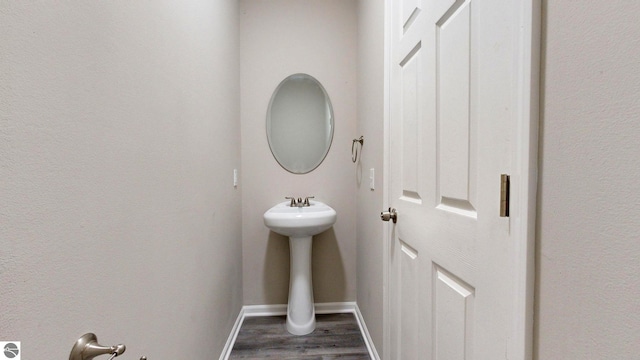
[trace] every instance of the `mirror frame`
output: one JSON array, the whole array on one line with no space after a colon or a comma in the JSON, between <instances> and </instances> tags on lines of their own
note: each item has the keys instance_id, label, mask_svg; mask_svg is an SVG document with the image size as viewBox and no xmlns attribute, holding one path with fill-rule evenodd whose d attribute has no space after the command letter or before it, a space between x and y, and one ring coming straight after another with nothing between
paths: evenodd
<instances>
[{"instance_id":1,"label":"mirror frame","mask_svg":"<svg viewBox=\"0 0 640 360\"><path fill-rule=\"evenodd\" d=\"M268 144L273 157L280 166L287 171L293 174L308 174L320 166L326 158L331 148L335 131L335 117L332 102L326 90L320 81L308 74L304 73L296 73L288 76L279 83L272 94L268 105L265 126ZM271 119L272 115L271 112L273 103L276 98L281 87L289 80L297 77L303 77L314 82L321 90L324 95L325 104L327 105L330 115L329 121L330 123L330 134L328 134L328 140L324 152L317 162L317 163L307 170L306 168L302 171L298 171L288 168L278 157L274 151L270 129Z\"/></svg>"}]
</instances>

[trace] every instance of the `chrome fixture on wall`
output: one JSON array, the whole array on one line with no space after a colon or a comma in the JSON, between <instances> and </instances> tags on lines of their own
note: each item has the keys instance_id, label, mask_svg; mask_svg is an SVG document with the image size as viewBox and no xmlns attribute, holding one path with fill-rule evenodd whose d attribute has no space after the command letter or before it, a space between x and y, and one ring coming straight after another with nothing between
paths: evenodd
<instances>
[{"instance_id":1,"label":"chrome fixture on wall","mask_svg":"<svg viewBox=\"0 0 640 360\"><path fill-rule=\"evenodd\" d=\"M356 163L358 159L359 152L358 151L358 147L357 143L359 143L360 150L360 154L361 153L364 141L362 136L361 136L357 139L353 139L352 142L352 162Z\"/></svg>"},{"instance_id":2,"label":"chrome fixture on wall","mask_svg":"<svg viewBox=\"0 0 640 360\"><path fill-rule=\"evenodd\" d=\"M125 352L126 348L125 344L119 344L111 346L103 346L97 343L97 338L95 334L91 333L86 333L77 340L72 349L69 356L69 360L90 360L101 355L111 355L110 360L120 355ZM146 356L142 356L139 360L146 360Z\"/></svg>"}]
</instances>

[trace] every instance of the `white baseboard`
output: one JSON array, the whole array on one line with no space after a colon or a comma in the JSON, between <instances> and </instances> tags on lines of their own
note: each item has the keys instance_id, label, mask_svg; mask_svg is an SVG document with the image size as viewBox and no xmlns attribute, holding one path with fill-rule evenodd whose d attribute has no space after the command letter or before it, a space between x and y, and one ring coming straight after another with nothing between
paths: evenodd
<instances>
[{"instance_id":1,"label":"white baseboard","mask_svg":"<svg viewBox=\"0 0 640 360\"><path fill-rule=\"evenodd\" d=\"M355 307L354 314L359 325L364 339L365 345L366 345L370 355L373 360L380 360L379 354L378 354L363 317L356 303L354 303Z\"/></svg>"},{"instance_id":2,"label":"white baseboard","mask_svg":"<svg viewBox=\"0 0 640 360\"><path fill-rule=\"evenodd\" d=\"M267 316L275 316L286 315L287 309L287 304L278 304L274 305L247 305L242 308L234 325L219 360L227 360L229 357L241 326L246 317ZM359 308L355 302L336 302L334 303L315 303L315 310L316 314L347 313L353 313L355 317L363 336L364 341L371 358L375 360L381 360L375 348Z\"/></svg>"},{"instance_id":3,"label":"white baseboard","mask_svg":"<svg viewBox=\"0 0 640 360\"><path fill-rule=\"evenodd\" d=\"M226 342L222 352L220 356L219 360L228 360L242 324L245 317L244 312L244 306L240 311L229 336Z\"/></svg>"},{"instance_id":4,"label":"white baseboard","mask_svg":"<svg viewBox=\"0 0 640 360\"><path fill-rule=\"evenodd\" d=\"M245 317L268 316L275 316L286 315L287 309L287 304L276 304L274 305L245 305L243 308Z\"/></svg>"}]
</instances>

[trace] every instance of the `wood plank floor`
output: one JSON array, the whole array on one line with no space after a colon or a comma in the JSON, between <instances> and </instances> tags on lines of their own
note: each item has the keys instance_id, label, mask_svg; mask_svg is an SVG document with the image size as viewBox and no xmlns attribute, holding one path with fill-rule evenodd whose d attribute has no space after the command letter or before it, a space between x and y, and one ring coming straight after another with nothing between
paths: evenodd
<instances>
[{"instance_id":1,"label":"wood plank floor","mask_svg":"<svg viewBox=\"0 0 640 360\"><path fill-rule=\"evenodd\" d=\"M237 337L231 353L229 359L283 359L326 360L334 359L345 360L371 360L354 314L336 314L316 315L317 325L315 331L310 334L302 336L297 336L289 334L286 329L286 316L252 317L245 318Z\"/></svg>"}]
</instances>

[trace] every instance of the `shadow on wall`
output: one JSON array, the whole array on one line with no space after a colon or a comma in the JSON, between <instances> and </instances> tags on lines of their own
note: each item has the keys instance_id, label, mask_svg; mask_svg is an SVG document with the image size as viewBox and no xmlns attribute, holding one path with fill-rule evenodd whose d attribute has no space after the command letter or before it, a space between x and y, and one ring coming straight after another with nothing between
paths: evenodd
<instances>
[{"instance_id":1,"label":"shadow on wall","mask_svg":"<svg viewBox=\"0 0 640 360\"><path fill-rule=\"evenodd\" d=\"M333 228L313 237L312 254L312 269L314 301L318 303L345 301L346 293L345 272L340 251L334 229ZM263 273L264 287L264 296L267 304L287 304L288 300L289 274L290 269L289 248L289 238L271 231L268 238Z\"/></svg>"},{"instance_id":2,"label":"shadow on wall","mask_svg":"<svg viewBox=\"0 0 640 360\"><path fill-rule=\"evenodd\" d=\"M347 301L356 299L347 299L345 270L342 257L333 226L332 228L318 235L313 237L312 253L312 266L313 282L314 300L316 303L337 302Z\"/></svg>"},{"instance_id":3,"label":"shadow on wall","mask_svg":"<svg viewBox=\"0 0 640 360\"><path fill-rule=\"evenodd\" d=\"M264 298L267 304L288 304L288 287L290 266L289 253L288 237L269 231L267 246L265 257L263 274L264 292Z\"/></svg>"}]
</instances>

